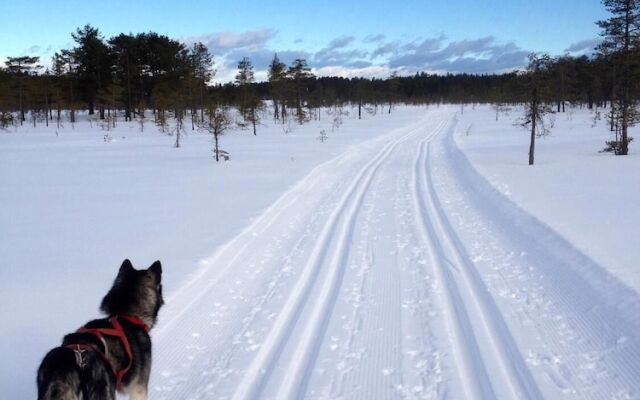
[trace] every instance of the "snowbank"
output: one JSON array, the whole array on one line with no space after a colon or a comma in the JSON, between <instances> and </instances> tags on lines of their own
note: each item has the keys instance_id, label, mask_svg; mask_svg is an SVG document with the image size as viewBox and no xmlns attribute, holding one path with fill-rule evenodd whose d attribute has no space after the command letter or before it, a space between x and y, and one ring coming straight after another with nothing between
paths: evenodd
<instances>
[{"instance_id":1,"label":"snowbank","mask_svg":"<svg viewBox=\"0 0 640 400\"><path fill-rule=\"evenodd\" d=\"M640 233L640 213L636 207L640 202L640 154L632 143L630 156L619 157L599 152L612 137L605 119L594 121L594 114L585 109L569 108L567 112L554 114L555 124L550 136L537 139L534 167L527 164L529 134L513 123L523 112L517 108L496 120L495 110L485 106L473 109L467 106L461 116L454 139L477 170L501 192L528 212L549 226L627 285L640 292L640 279L638 238ZM631 135L638 131L632 128Z\"/></svg>"}]
</instances>

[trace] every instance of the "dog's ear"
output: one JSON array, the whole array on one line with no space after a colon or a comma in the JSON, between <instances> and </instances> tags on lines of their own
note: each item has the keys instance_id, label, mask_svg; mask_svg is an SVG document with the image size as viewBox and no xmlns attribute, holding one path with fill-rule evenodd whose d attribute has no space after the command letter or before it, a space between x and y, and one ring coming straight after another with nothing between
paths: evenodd
<instances>
[{"instance_id":1,"label":"dog's ear","mask_svg":"<svg viewBox=\"0 0 640 400\"><path fill-rule=\"evenodd\" d=\"M132 264L129 259L125 259L122 264L119 270L119 274L135 270Z\"/></svg>"},{"instance_id":2,"label":"dog's ear","mask_svg":"<svg viewBox=\"0 0 640 400\"><path fill-rule=\"evenodd\" d=\"M125 259L122 264L115 279L111 288L107 294L102 300L100 308L106 315L114 315L126 312L125 307L126 305L131 303L131 299L135 292L133 288L136 280L132 273L136 271L129 259Z\"/></svg>"},{"instance_id":3,"label":"dog's ear","mask_svg":"<svg viewBox=\"0 0 640 400\"><path fill-rule=\"evenodd\" d=\"M162 273L162 268L160 260L156 261L147 269L155 275L158 280L159 281L160 281Z\"/></svg>"}]
</instances>

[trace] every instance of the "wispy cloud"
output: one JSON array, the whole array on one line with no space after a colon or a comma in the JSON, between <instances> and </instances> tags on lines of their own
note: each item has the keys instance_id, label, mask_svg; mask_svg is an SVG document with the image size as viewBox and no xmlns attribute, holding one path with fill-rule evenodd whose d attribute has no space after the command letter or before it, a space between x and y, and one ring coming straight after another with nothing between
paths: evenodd
<instances>
[{"instance_id":1,"label":"wispy cloud","mask_svg":"<svg viewBox=\"0 0 640 400\"><path fill-rule=\"evenodd\" d=\"M321 68L327 66L346 66L358 62L361 66L368 54L367 49L349 47L350 44L354 43L355 39L353 36L340 36L330 41L327 46L313 54L311 61L316 68Z\"/></svg>"},{"instance_id":2,"label":"wispy cloud","mask_svg":"<svg viewBox=\"0 0 640 400\"><path fill-rule=\"evenodd\" d=\"M411 43L404 46L389 59L389 67L410 71L421 70L435 71L481 73L501 72L520 68L525 65L529 51L521 49L513 43L500 44L496 42L495 38L491 36L476 39L446 42L444 36L429 38L417 43Z\"/></svg>"},{"instance_id":3,"label":"wispy cloud","mask_svg":"<svg viewBox=\"0 0 640 400\"><path fill-rule=\"evenodd\" d=\"M353 36L348 36L345 35L338 37L329 42L328 46L327 47L329 48L336 49L345 47L352 43L355 39Z\"/></svg>"},{"instance_id":4,"label":"wispy cloud","mask_svg":"<svg viewBox=\"0 0 640 400\"><path fill-rule=\"evenodd\" d=\"M418 71L484 73L502 72L522 68L526 63L526 58L529 52L512 42L500 43L492 36L454 41L448 40L444 34L429 37L388 40L384 34L371 34L359 39L355 36L343 35L335 37L317 51L297 49L303 42L303 38L297 38L294 42L292 48L280 48L274 44L279 32L271 27L243 32L217 32L182 38L183 43L189 44L199 41L206 44L215 57L217 73L215 81L226 82L233 80L238 61L245 57L251 59L256 71L256 78L265 79L268 65L276 52L280 60L288 64L297 58L305 58L317 75L384 77L394 70L402 74L409 74ZM572 48L587 47L586 41L572 45Z\"/></svg>"},{"instance_id":5,"label":"wispy cloud","mask_svg":"<svg viewBox=\"0 0 640 400\"><path fill-rule=\"evenodd\" d=\"M212 53L217 54L223 54L231 50L243 49L249 51L257 50L262 48L277 35L277 30L268 28L261 29L243 32L217 32L194 36L185 37L181 40L188 44L197 42L201 42L207 46Z\"/></svg>"},{"instance_id":6,"label":"wispy cloud","mask_svg":"<svg viewBox=\"0 0 640 400\"><path fill-rule=\"evenodd\" d=\"M368 43L377 43L381 42L385 39L385 35L383 34L372 34L368 35L363 38L363 42Z\"/></svg>"},{"instance_id":7,"label":"wispy cloud","mask_svg":"<svg viewBox=\"0 0 640 400\"><path fill-rule=\"evenodd\" d=\"M387 43L381 44L371 52L371 59L375 59L379 57L383 57L388 55L392 55L398 52L400 46L400 42L391 42Z\"/></svg>"},{"instance_id":8,"label":"wispy cloud","mask_svg":"<svg viewBox=\"0 0 640 400\"><path fill-rule=\"evenodd\" d=\"M565 51L565 52L577 54L587 54L589 55L595 52L595 48L601 43L602 39L587 39L571 44Z\"/></svg>"}]
</instances>

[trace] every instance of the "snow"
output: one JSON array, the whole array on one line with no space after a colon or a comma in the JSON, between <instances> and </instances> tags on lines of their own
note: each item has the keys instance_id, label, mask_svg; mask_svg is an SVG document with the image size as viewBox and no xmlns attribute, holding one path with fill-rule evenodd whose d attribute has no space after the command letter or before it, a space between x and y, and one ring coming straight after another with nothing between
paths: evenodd
<instances>
[{"instance_id":1,"label":"snow","mask_svg":"<svg viewBox=\"0 0 640 400\"><path fill-rule=\"evenodd\" d=\"M536 167L526 166L528 133L512 125L517 109L497 121L491 107L434 107L402 107L358 121L353 112L335 132L328 116L284 134L281 126L266 122L255 138L247 131L225 135L221 146L231 154L231 162L216 164L211 159L209 136L189 133L180 149L171 148L172 138L160 135L149 125L143 134L136 125L119 124L110 143L102 141L103 132L82 122L55 133L56 128L24 128L0 135L0 253L6 261L0 272L0 319L11 322L0 327L5 363L0 364L0 385L10 398L34 397L36 368L42 356L66 333L97 315L96 309L123 258L130 257L139 268L162 259L167 302L153 333L154 355L150 399L355 398L368 399L493 398L638 398L640 394L640 276L633 262L640 254L633 240L638 238L640 213L632 208L640 199L640 160L636 154L622 158L596 152L608 137L604 120L592 128L592 115L579 109L557 117L552 136L538 141ZM316 139L323 128L330 138L323 144Z\"/></svg>"},{"instance_id":2,"label":"snow","mask_svg":"<svg viewBox=\"0 0 640 400\"><path fill-rule=\"evenodd\" d=\"M210 135L189 131L180 149L172 148L175 138L163 135L148 121L142 133L138 124L119 121L114 131L103 131L95 122L90 126L86 116L72 127L67 121L62 128L26 125L19 129L0 132L0 254L3 260L0 277L0 320L12 322L0 324L0 354L19 363L0 363L0 387L9 389L9 398L33 397L34 381L38 363L48 349L58 344L63 336L96 316L99 303L111 284L118 267L124 258L130 258L136 267L146 267L158 258L165 264L164 287L169 294L198 269L202 261L246 226L291 186L317 165L348 150L351 146L384 133L413 119L416 110L400 108L389 116L383 113L374 116L364 113L361 122L353 112L340 128L333 131L331 116L325 114L321 122L313 121L303 127L275 125L267 116L255 138L250 131L236 130L221 138L222 148L230 152L232 161L216 164L212 159ZM330 138L322 144L316 138L323 128ZM25 336L29 338L29 346L19 348L15 343ZM113 139L108 144L102 139L107 132ZM284 127L293 131L284 134Z\"/></svg>"},{"instance_id":3,"label":"snow","mask_svg":"<svg viewBox=\"0 0 640 400\"><path fill-rule=\"evenodd\" d=\"M612 140L613 136L604 117L608 110L601 110L602 119L594 122L594 114L587 109L569 108L567 113L554 114L554 126L550 136L538 139L536 145L536 163L533 168L527 165L529 135L527 131L513 126L513 120L523 113L516 108L495 121L495 113L485 106L474 110L468 107L460 119L456 141L474 166L499 191L564 237L599 264L635 290L640 292L640 272L636 248L640 229L640 212L635 208L640 202L640 154L632 143L631 154L625 157L612 157L610 153L600 153L606 140ZM630 130L632 136L638 136L636 127Z\"/></svg>"}]
</instances>

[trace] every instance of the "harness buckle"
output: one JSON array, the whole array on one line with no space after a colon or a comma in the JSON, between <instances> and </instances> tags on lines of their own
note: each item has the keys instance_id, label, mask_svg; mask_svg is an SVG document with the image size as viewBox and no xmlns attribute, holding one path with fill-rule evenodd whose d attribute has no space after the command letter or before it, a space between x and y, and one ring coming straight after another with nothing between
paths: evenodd
<instances>
[{"instance_id":1,"label":"harness buckle","mask_svg":"<svg viewBox=\"0 0 640 400\"><path fill-rule=\"evenodd\" d=\"M87 350L80 347L80 345L76 345L76 348L70 348L73 350L75 357L76 362L82 371L83 370L87 367L87 361L85 358L84 354L85 354Z\"/></svg>"}]
</instances>

